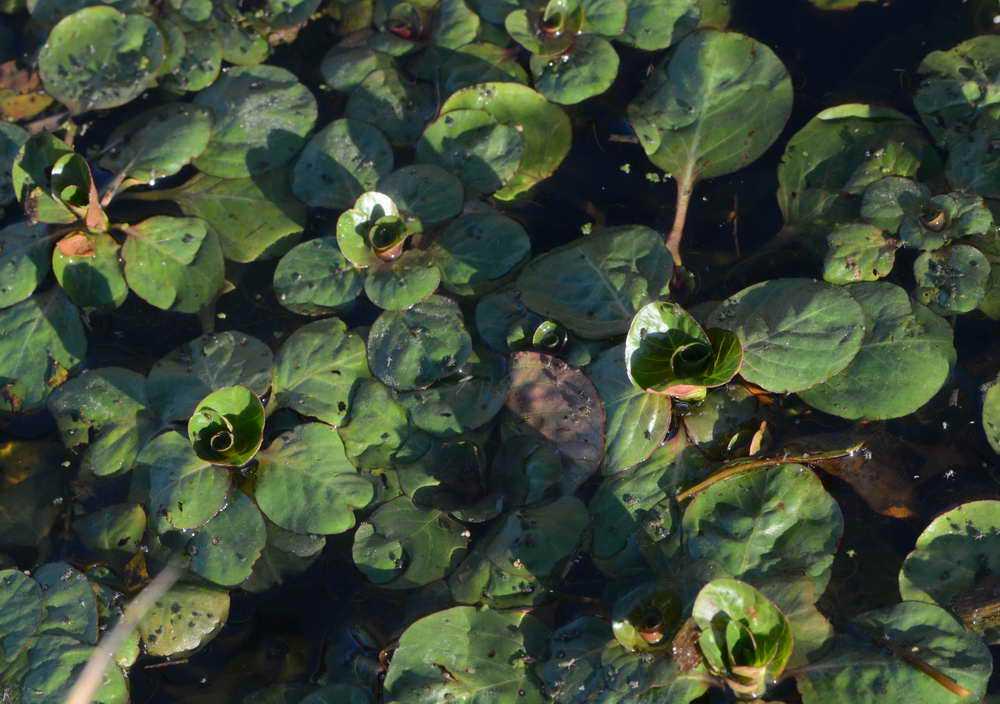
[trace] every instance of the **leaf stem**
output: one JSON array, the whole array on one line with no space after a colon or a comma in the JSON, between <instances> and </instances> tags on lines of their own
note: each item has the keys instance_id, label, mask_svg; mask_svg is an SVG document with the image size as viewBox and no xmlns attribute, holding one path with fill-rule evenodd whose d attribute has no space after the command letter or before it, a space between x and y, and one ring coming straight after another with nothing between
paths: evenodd
<instances>
[{"instance_id":1,"label":"leaf stem","mask_svg":"<svg viewBox=\"0 0 1000 704\"><path fill-rule=\"evenodd\" d=\"M864 447L863 441L843 449L814 453L803 453L799 455L788 455L770 458L737 460L724 465L719 471L692 487L676 495L676 501L680 503L707 489L717 483L750 471L788 464L807 464L821 460L834 459L847 456L857 452Z\"/></svg>"},{"instance_id":2,"label":"leaf stem","mask_svg":"<svg viewBox=\"0 0 1000 704\"><path fill-rule=\"evenodd\" d=\"M689 206L693 190L693 183L687 179L683 180L677 179L677 191L675 215L672 227L666 241L666 247L671 254L676 267L682 266L680 247Z\"/></svg>"}]
</instances>

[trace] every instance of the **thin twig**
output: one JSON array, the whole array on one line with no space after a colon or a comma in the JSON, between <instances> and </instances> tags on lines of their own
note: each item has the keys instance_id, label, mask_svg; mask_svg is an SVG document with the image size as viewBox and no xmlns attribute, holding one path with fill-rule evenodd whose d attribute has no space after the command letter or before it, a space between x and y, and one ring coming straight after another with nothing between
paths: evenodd
<instances>
[{"instance_id":1,"label":"thin twig","mask_svg":"<svg viewBox=\"0 0 1000 704\"><path fill-rule=\"evenodd\" d=\"M103 682L107 668L126 639L136 628L145 615L154 605L173 585L181 575L181 569L172 563L166 566L128 605L118 623L98 644L66 698L65 704L90 704L96 692Z\"/></svg>"}]
</instances>

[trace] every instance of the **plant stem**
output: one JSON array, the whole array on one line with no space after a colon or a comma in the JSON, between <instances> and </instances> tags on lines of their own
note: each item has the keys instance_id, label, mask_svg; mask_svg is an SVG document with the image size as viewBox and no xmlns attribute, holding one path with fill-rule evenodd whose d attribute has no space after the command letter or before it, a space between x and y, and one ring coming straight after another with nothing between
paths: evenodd
<instances>
[{"instance_id":1,"label":"plant stem","mask_svg":"<svg viewBox=\"0 0 1000 704\"><path fill-rule=\"evenodd\" d=\"M674 221L666 242L666 247L673 257L675 266L680 267L682 263L680 251L680 246L690 201L693 191L693 183L688 179L677 179L677 192Z\"/></svg>"},{"instance_id":2,"label":"plant stem","mask_svg":"<svg viewBox=\"0 0 1000 704\"><path fill-rule=\"evenodd\" d=\"M696 485L676 495L676 500L680 503L707 489L714 484L750 471L788 464L808 464L819 460L834 459L847 456L859 451L863 448L864 442L859 442L849 447L838 450L814 453L803 453L797 456L792 455L752 460L738 460L723 466L722 469Z\"/></svg>"}]
</instances>

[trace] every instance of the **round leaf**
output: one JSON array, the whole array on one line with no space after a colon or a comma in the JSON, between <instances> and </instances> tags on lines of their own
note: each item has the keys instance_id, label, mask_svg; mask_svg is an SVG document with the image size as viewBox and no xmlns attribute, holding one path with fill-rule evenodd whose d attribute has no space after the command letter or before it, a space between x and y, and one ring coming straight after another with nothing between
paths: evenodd
<instances>
[{"instance_id":1,"label":"round leaf","mask_svg":"<svg viewBox=\"0 0 1000 704\"><path fill-rule=\"evenodd\" d=\"M408 390L427 386L435 381L455 373L471 354L471 339L464 327L464 322L458 305L449 299L439 296L433 296L417 304L406 310L383 312L371 327L367 345L369 366L376 377L395 389Z\"/></svg>"},{"instance_id":2,"label":"round leaf","mask_svg":"<svg viewBox=\"0 0 1000 704\"><path fill-rule=\"evenodd\" d=\"M606 417L606 444L602 470L605 474L611 474L635 465L649 457L665 438L671 422L671 401L669 396L649 393L635 386L628 377L623 363L625 351L621 344L601 353L587 369L587 373L594 385L603 403Z\"/></svg>"},{"instance_id":3,"label":"round leaf","mask_svg":"<svg viewBox=\"0 0 1000 704\"><path fill-rule=\"evenodd\" d=\"M810 279L776 279L751 286L726 299L710 316L708 325L734 331L743 345L744 361L741 373L744 378L772 392L801 391L824 381L845 368L857 354L866 330L865 316L860 305L844 289Z\"/></svg>"},{"instance_id":4,"label":"round leaf","mask_svg":"<svg viewBox=\"0 0 1000 704\"><path fill-rule=\"evenodd\" d=\"M688 36L659 64L628 111L630 121L646 153L655 165L673 175L682 189L690 189L696 182L733 172L753 162L767 150L780 134L790 114L792 105L792 84L786 68L768 47L742 34L705 29Z\"/></svg>"},{"instance_id":5,"label":"round leaf","mask_svg":"<svg viewBox=\"0 0 1000 704\"><path fill-rule=\"evenodd\" d=\"M78 366L87 353L87 339L77 310L58 288L48 292L33 296L10 307L0 310L0 409L0 415L13 415L33 412L43 408L51 389L64 381L70 372Z\"/></svg>"},{"instance_id":6,"label":"round leaf","mask_svg":"<svg viewBox=\"0 0 1000 704\"><path fill-rule=\"evenodd\" d=\"M296 330L282 345L275 360L274 401L279 407L288 407L303 415L313 417L335 426L342 422L347 412L350 394L356 380L370 375L368 370L364 343L355 333L348 333L343 322L334 317L310 323Z\"/></svg>"},{"instance_id":7,"label":"round leaf","mask_svg":"<svg viewBox=\"0 0 1000 704\"><path fill-rule=\"evenodd\" d=\"M186 547L186 551L191 557L190 570L196 574L215 584L222 586L234 586L244 581L250 574L265 545L266 537L264 519L252 500L244 492L236 491L224 509L198 530Z\"/></svg>"},{"instance_id":8,"label":"round leaf","mask_svg":"<svg viewBox=\"0 0 1000 704\"><path fill-rule=\"evenodd\" d=\"M410 250L404 252L399 258L389 262L380 261L369 267L364 282L365 293L374 304L385 310L399 310L407 308L429 297L437 288L441 279L441 273L430 254L420 250Z\"/></svg>"},{"instance_id":9,"label":"round leaf","mask_svg":"<svg viewBox=\"0 0 1000 704\"><path fill-rule=\"evenodd\" d=\"M530 252L531 245L529 236L523 227L513 219L497 214L469 214L457 218L431 240L429 250L441 271L442 281L446 287L460 294L474 293L485 283L498 280L505 276L524 260Z\"/></svg>"},{"instance_id":10,"label":"round leaf","mask_svg":"<svg viewBox=\"0 0 1000 704\"><path fill-rule=\"evenodd\" d=\"M843 289L860 304L866 319L866 330L857 354L844 371L799 394L802 400L819 410L846 418L876 420L905 416L921 407L942 387L957 357L952 342L953 333L947 322L919 304L911 302L905 291L893 284L881 282L851 284Z\"/></svg>"},{"instance_id":11,"label":"round leaf","mask_svg":"<svg viewBox=\"0 0 1000 704\"><path fill-rule=\"evenodd\" d=\"M63 19L52 29L39 55L39 72L47 91L75 113L120 106L136 98L150 85L164 57L164 41L155 24L148 18L138 14L124 14L109 6L95 6L82 9Z\"/></svg>"},{"instance_id":12,"label":"round leaf","mask_svg":"<svg viewBox=\"0 0 1000 704\"><path fill-rule=\"evenodd\" d=\"M348 210L362 193L374 190L380 178L391 172L393 165L393 153L387 140L377 128L359 120L339 119L330 123L311 138L296 161L292 175L292 192L309 206Z\"/></svg>"},{"instance_id":13,"label":"round leaf","mask_svg":"<svg viewBox=\"0 0 1000 704\"><path fill-rule=\"evenodd\" d=\"M440 700L453 697L457 701L472 701L487 698L492 701L522 704L540 704L545 700L531 673L533 661L544 653L548 630L533 616L517 612L499 612L466 606L457 606L425 617L410 625L402 635L385 679L386 697L395 701Z\"/></svg>"},{"instance_id":14,"label":"round leaf","mask_svg":"<svg viewBox=\"0 0 1000 704\"><path fill-rule=\"evenodd\" d=\"M298 533L336 534L351 529L355 524L354 511L367 506L375 494L372 483L358 474L345 455L344 445L335 429L321 423L307 423L282 434L258 455L257 483L254 496L263 513L279 526Z\"/></svg>"},{"instance_id":15,"label":"round leaf","mask_svg":"<svg viewBox=\"0 0 1000 704\"><path fill-rule=\"evenodd\" d=\"M265 394L270 385L273 356L270 349L257 338L233 331L203 335L173 350L153 365L147 380L147 391L150 403L163 419L171 421L186 421L192 414L198 402L212 391L226 386L243 385L259 397Z\"/></svg>"},{"instance_id":16,"label":"round leaf","mask_svg":"<svg viewBox=\"0 0 1000 704\"><path fill-rule=\"evenodd\" d=\"M516 283L528 308L547 318L560 322L573 332L585 338L601 339L625 333L633 316L642 306L658 297L670 280L673 264L660 236L650 228L643 226L624 226L606 228L570 244L553 249L528 263Z\"/></svg>"},{"instance_id":17,"label":"round leaf","mask_svg":"<svg viewBox=\"0 0 1000 704\"><path fill-rule=\"evenodd\" d=\"M881 229L876 226L858 223L839 226L830 233L828 239L828 249L824 263L824 280L836 284L846 284L859 281L873 281L888 275L894 265L896 249L900 246L898 241L886 237Z\"/></svg>"},{"instance_id":18,"label":"round leaf","mask_svg":"<svg viewBox=\"0 0 1000 704\"><path fill-rule=\"evenodd\" d=\"M429 224L441 222L458 214L461 210L463 202L463 190L461 182L457 178L440 167L428 164L415 164L397 170L381 179L378 184L377 192L384 193L392 200L401 212L417 217L423 222Z\"/></svg>"},{"instance_id":19,"label":"round leaf","mask_svg":"<svg viewBox=\"0 0 1000 704\"><path fill-rule=\"evenodd\" d=\"M540 436L555 446L563 458L565 471L560 483L564 493L572 494L597 470L604 456L604 409L595 387L582 372L569 366L558 358L535 352L521 352L514 356L510 374L511 385L506 404L518 430L524 428L525 434Z\"/></svg>"},{"instance_id":20,"label":"round leaf","mask_svg":"<svg viewBox=\"0 0 1000 704\"><path fill-rule=\"evenodd\" d=\"M544 97L526 86L508 82L490 82L470 86L454 92L441 106L440 115L445 115L453 110L471 109L486 111L500 124L512 127L520 133L523 141L522 157L518 170L506 185L493 195L502 200L510 200L552 174L568 153L571 141L571 128L568 117L560 108L546 101Z\"/></svg>"},{"instance_id":21,"label":"round leaf","mask_svg":"<svg viewBox=\"0 0 1000 704\"><path fill-rule=\"evenodd\" d=\"M156 192L161 199L176 201L185 215L201 217L219 237L225 257L233 261L244 262L279 257L294 245L300 237L306 221L306 207L292 195L287 182L287 173L283 170L278 170L251 178L225 179L199 174L177 189Z\"/></svg>"},{"instance_id":22,"label":"round leaf","mask_svg":"<svg viewBox=\"0 0 1000 704\"><path fill-rule=\"evenodd\" d=\"M140 223L124 228L128 237L122 248L122 255L125 261L125 277L131 289L144 300L161 309L189 313L194 313L216 298L222 288L224 280L223 252L214 233L210 231L205 221L199 218L179 218L167 216L154 216Z\"/></svg>"},{"instance_id":23,"label":"round leaf","mask_svg":"<svg viewBox=\"0 0 1000 704\"><path fill-rule=\"evenodd\" d=\"M556 56L531 55L530 65L538 91L552 102L567 105L575 104L594 96L604 93L612 84L618 72L619 60L617 53L609 41L601 37L584 35L577 38L567 52Z\"/></svg>"},{"instance_id":24,"label":"round leaf","mask_svg":"<svg viewBox=\"0 0 1000 704\"><path fill-rule=\"evenodd\" d=\"M181 656L196 650L213 637L227 621L231 599L226 591L190 584L177 584L161 597L145 615L138 626L146 651L149 655L162 657Z\"/></svg>"},{"instance_id":25,"label":"round leaf","mask_svg":"<svg viewBox=\"0 0 1000 704\"><path fill-rule=\"evenodd\" d=\"M984 298L990 273L990 263L979 249L968 245L958 244L930 252L923 252L914 263L914 276L917 284L916 297L936 310L945 314L966 313L976 308Z\"/></svg>"},{"instance_id":26,"label":"round leaf","mask_svg":"<svg viewBox=\"0 0 1000 704\"><path fill-rule=\"evenodd\" d=\"M31 224L24 222L11 225L0 230L0 291L0 308L8 307L29 297L48 274L51 260L49 250L53 238L48 235L49 229L43 224Z\"/></svg>"},{"instance_id":27,"label":"round leaf","mask_svg":"<svg viewBox=\"0 0 1000 704\"><path fill-rule=\"evenodd\" d=\"M215 83L195 96L194 103L212 108L216 125L207 148L193 163L205 173L224 178L244 178L278 168L292 159L305 144L305 136L312 128L317 118L317 104L313 95L291 72L276 66L259 65L230 68Z\"/></svg>"},{"instance_id":28,"label":"round leaf","mask_svg":"<svg viewBox=\"0 0 1000 704\"><path fill-rule=\"evenodd\" d=\"M105 150L97 162L102 168L118 173L124 173L138 181L152 181L165 176L173 175L203 152L207 145L213 129L212 111L206 107L184 103L168 103L143 112L120 125L109 137Z\"/></svg>"},{"instance_id":29,"label":"round leaf","mask_svg":"<svg viewBox=\"0 0 1000 704\"><path fill-rule=\"evenodd\" d=\"M917 538L914 550L906 557L899 574L900 594L904 600L929 602L944 608L954 609L960 602L961 597L974 590L980 582L996 581L1000 572L1000 500L980 500L962 504L936 517ZM979 623L974 620L968 626L980 633L988 643L1000 643L1000 626L986 619Z\"/></svg>"},{"instance_id":30,"label":"round leaf","mask_svg":"<svg viewBox=\"0 0 1000 704\"><path fill-rule=\"evenodd\" d=\"M140 548L147 524L147 516L139 504L114 504L98 510L74 521L73 528L87 549L124 562L133 556Z\"/></svg>"},{"instance_id":31,"label":"round leaf","mask_svg":"<svg viewBox=\"0 0 1000 704\"><path fill-rule=\"evenodd\" d=\"M500 124L487 112L480 110L462 110L456 109L430 123L416 145L417 160L440 166L459 178L469 191L487 194L495 192L504 186L517 171L522 157L523 141L520 133L511 126Z\"/></svg>"},{"instance_id":32,"label":"round leaf","mask_svg":"<svg viewBox=\"0 0 1000 704\"><path fill-rule=\"evenodd\" d=\"M0 630L0 652L5 662L11 662L27 648L43 619L45 609L42 599L42 592L37 582L19 570L13 569L0 570Z\"/></svg>"},{"instance_id":33,"label":"round leaf","mask_svg":"<svg viewBox=\"0 0 1000 704\"><path fill-rule=\"evenodd\" d=\"M223 46L218 34L210 29L192 28L184 34L184 52L176 68L161 78L161 83L165 88L175 91L199 91L208 87L218 79L222 68Z\"/></svg>"},{"instance_id":34,"label":"round leaf","mask_svg":"<svg viewBox=\"0 0 1000 704\"><path fill-rule=\"evenodd\" d=\"M364 285L364 276L342 255L335 237L321 237L298 244L282 257L274 272L274 284L275 293L281 305L295 312L306 315L321 315L343 307L354 301Z\"/></svg>"},{"instance_id":35,"label":"round leaf","mask_svg":"<svg viewBox=\"0 0 1000 704\"><path fill-rule=\"evenodd\" d=\"M52 254L52 269L59 283L74 302L86 313L107 313L119 307L127 297L129 289L122 271L119 244L106 232L90 236L76 231L59 241Z\"/></svg>"},{"instance_id":36,"label":"round leaf","mask_svg":"<svg viewBox=\"0 0 1000 704\"><path fill-rule=\"evenodd\" d=\"M424 123L433 111L432 97L425 86L411 82L394 68L382 68L371 71L351 92L344 112L347 118L372 124L383 132L390 140L404 142L416 141L423 129Z\"/></svg>"},{"instance_id":37,"label":"round leaf","mask_svg":"<svg viewBox=\"0 0 1000 704\"><path fill-rule=\"evenodd\" d=\"M698 27L702 7L705 3L698 0L627 0L627 19L624 33L617 37L619 41L645 51L652 51L667 48Z\"/></svg>"},{"instance_id":38,"label":"round leaf","mask_svg":"<svg viewBox=\"0 0 1000 704\"><path fill-rule=\"evenodd\" d=\"M829 579L833 558L843 531L843 520L839 507L812 472L798 465L783 465L779 467L746 473L715 484L694 498L684 513L683 526L688 553L693 560L707 560L718 566L718 573L751 582L785 573L803 573L817 581L817 592L821 593Z\"/></svg>"},{"instance_id":39,"label":"round leaf","mask_svg":"<svg viewBox=\"0 0 1000 704\"><path fill-rule=\"evenodd\" d=\"M463 525L440 511L416 507L408 497L402 496L383 504L364 522L360 524L355 534L353 550L354 562L370 581L387 588L400 589L419 587L445 577L465 557L468 532Z\"/></svg>"},{"instance_id":40,"label":"round leaf","mask_svg":"<svg viewBox=\"0 0 1000 704\"><path fill-rule=\"evenodd\" d=\"M225 504L230 483L227 470L204 461L195 454L188 440L178 432L170 431L158 436L141 450L137 459L137 470L148 473L149 487L149 515L157 520L165 521L168 527L180 529L197 528L211 519Z\"/></svg>"}]
</instances>

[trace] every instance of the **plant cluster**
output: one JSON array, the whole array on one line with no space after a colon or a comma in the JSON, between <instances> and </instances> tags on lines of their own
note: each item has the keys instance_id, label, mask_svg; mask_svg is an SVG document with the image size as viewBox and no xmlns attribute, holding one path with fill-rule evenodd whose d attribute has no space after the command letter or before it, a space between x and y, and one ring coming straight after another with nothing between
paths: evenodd
<instances>
[{"instance_id":1,"label":"plant cluster","mask_svg":"<svg viewBox=\"0 0 1000 704\"><path fill-rule=\"evenodd\" d=\"M894 518L913 514L841 467L868 457L856 437L787 439L792 412L868 422L905 417L921 409L946 385L956 366L954 315L1000 318L999 36L983 35L925 57L913 103L920 124L896 109L857 103L824 109L786 142L776 196L786 223L775 242L795 241L824 255L823 281L793 273L683 308L682 234L698 183L748 167L777 142L793 109L793 80L771 48L729 28L729 0L28 0L0 0L23 33L30 60L13 95L0 95L0 205L0 420L14 432L33 419L51 418L71 459L24 455L28 444L0 445L0 692L6 702L59 702L125 604L166 565L181 562L183 573L116 653L96 701L126 703L137 662L192 656L212 648L238 595L278 595L325 563L374 604L349 624L356 647L314 643L318 667L232 695L242 702L672 703L773 696L806 704L977 701L986 695L999 635L1000 499L968 500L931 520L892 579L902 599L845 616L824 602L846 525L823 471L844 477L873 509ZM523 225L518 210L570 153L577 103L606 94L618 77L619 56L660 50L624 114L645 154L677 184L675 219L665 235L642 223L599 226L555 249ZM204 331L151 362L101 363L97 330L131 304L169 329L182 316L197 316ZM223 328L215 306L240 289L246 271L264 272L279 320L274 338ZM317 68L325 91L280 64L281 45L306 46L313 31L337 37ZM987 443L1000 454L1000 383L985 389L981 423ZM910 279L893 266L903 247L915 249ZM599 583L581 591L567 576L586 568ZM820 9L850 9L862 0L811 0Z\"/></svg>"}]
</instances>

